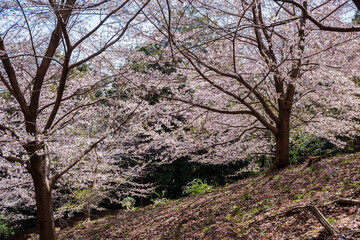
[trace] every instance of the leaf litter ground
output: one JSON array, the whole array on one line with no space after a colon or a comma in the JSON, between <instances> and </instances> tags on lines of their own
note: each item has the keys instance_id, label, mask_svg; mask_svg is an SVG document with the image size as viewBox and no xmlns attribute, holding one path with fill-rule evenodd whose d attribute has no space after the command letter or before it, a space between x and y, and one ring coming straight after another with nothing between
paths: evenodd
<instances>
[{"instance_id":1,"label":"leaf litter ground","mask_svg":"<svg viewBox=\"0 0 360 240\"><path fill-rule=\"evenodd\" d=\"M317 240L324 239L331 240L360 239L360 214L359 205L346 205L330 204L334 200L342 198L360 199L360 153L324 159L310 166L306 163L246 179L204 194L191 196L180 199L129 211L121 210L116 213L94 221L83 222L74 227L58 231L59 239L127 239L131 240L194 239L230 239L307 239ZM331 224L340 230L341 235L331 236L310 211L301 206L316 205Z\"/></svg>"}]
</instances>

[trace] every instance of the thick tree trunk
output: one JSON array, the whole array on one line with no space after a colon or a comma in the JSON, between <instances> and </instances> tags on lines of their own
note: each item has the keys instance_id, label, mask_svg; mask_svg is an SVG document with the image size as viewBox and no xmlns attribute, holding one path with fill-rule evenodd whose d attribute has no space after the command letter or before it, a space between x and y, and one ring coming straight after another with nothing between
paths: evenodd
<instances>
[{"instance_id":1,"label":"thick tree trunk","mask_svg":"<svg viewBox=\"0 0 360 240\"><path fill-rule=\"evenodd\" d=\"M56 240L56 235L54 221L54 216L52 204L51 193L47 179L43 176L33 176L33 178L35 189L35 194L37 210L37 218L40 236L40 240Z\"/></svg>"},{"instance_id":2,"label":"thick tree trunk","mask_svg":"<svg viewBox=\"0 0 360 240\"><path fill-rule=\"evenodd\" d=\"M41 156L34 154L31 158L31 164L28 169L32 177L34 185L35 191L35 196L37 211L37 219L39 230L40 240L55 240L56 236L54 220L54 216L52 204L51 192L51 188L49 180L49 164L48 160L45 156Z\"/></svg>"},{"instance_id":3,"label":"thick tree trunk","mask_svg":"<svg viewBox=\"0 0 360 240\"><path fill-rule=\"evenodd\" d=\"M281 110L279 116L280 122L277 127L279 133L275 135L275 162L273 168L276 169L282 168L288 166L290 163L290 148L289 143L290 145L290 110Z\"/></svg>"},{"instance_id":4,"label":"thick tree trunk","mask_svg":"<svg viewBox=\"0 0 360 240\"><path fill-rule=\"evenodd\" d=\"M288 84L285 96L278 99L278 108L279 114L278 118L279 120L276 127L277 131L275 134L275 161L273 167L275 169L283 168L290 164L290 116L291 110L293 103L293 99L295 91L295 86L292 84ZM282 93L281 88L283 87L279 87L279 93Z\"/></svg>"},{"instance_id":5,"label":"thick tree trunk","mask_svg":"<svg viewBox=\"0 0 360 240\"><path fill-rule=\"evenodd\" d=\"M290 163L290 156L289 137L289 131L287 134L281 135L275 137L276 142L275 149L275 157L274 168L277 169L285 167L289 165Z\"/></svg>"}]
</instances>

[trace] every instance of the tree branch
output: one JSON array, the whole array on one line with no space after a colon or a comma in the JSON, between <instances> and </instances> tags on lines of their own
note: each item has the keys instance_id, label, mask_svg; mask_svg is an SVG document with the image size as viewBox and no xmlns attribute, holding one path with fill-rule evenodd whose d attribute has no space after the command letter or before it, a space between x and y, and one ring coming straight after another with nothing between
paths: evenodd
<instances>
[{"instance_id":1,"label":"tree branch","mask_svg":"<svg viewBox=\"0 0 360 240\"><path fill-rule=\"evenodd\" d=\"M233 111L225 110L218 109L206 106L198 103L194 103L194 102L178 98L170 97L162 95L159 95L162 97L171 100L173 100L185 103L195 107L197 107L208 110L214 112L219 113L232 115L241 114L245 114L252 115L252 111L246 110Z\"/></svg>"},{"instance_id":2,"label":"tree branch","mask_svg":"<svg viewBox=\"0 0 360 240\"><path fill-rule=\"evenodd\" d=\"M308 19L309 20L320 29L325 31L342 32L358 32L360 31L360 27L333 27L324 25L310 15L306 9L300 4L292 0L275 0L273 1L280 2L289 3L297 7L303 12L304 18ZM359 9L360 3L360 1L356 0L353 0L353 1Z\"/></svg>"},{"instance_id":3,"label":"tree branch","mask_svg":"<svg viewBox=\"0 0 360 240\"><path fill-rule=\"evenodd\" d=\"M45 76L48 70L53 57L59 45L61 38L61 25L60 21L58 21L54 30L52 33L45 55L40 65L37 69L34 81L31 98L29 108L34 119L36 115L38 110L41 91L43 84ZM72 11L71 7L62 15L64 23L66 22L70 16ZM74 4L75 0L67 0L65 5L71 6ZM53 1L50 1L53 9L55 8Z\"/></svg>"},{"instance_id":4,"label":"tree branch","mask_svg":"<svg viewBox=\"0 0 360 240\"><path fill-rule=\"evenodd\" d=\"M103 20L101 20L97 26L96 26L89 32L75 43L72 47L74 49L79 45L85 40L89 37L101 27L111 16L125 6L129 1L130 0L126 0L125 2L120 5L120 6L116 8L108 14L106 16Z\"/></svg>"},{"instance_id":5,"label":"tree branch","mask_svg":"<svg viewBox=\"0 0 360 240\"><path fill-rule=\"evenodd\" d=\"M121 31L121 32L118 37L117 37L113 40L105 44L101 49L89 56L77 62L70 65L69 68L70 69L71 69L80 65L99 55L105 51L108 48L120 40L123 36L129 27L131 23L142 11L148 4L151 0L148 0L130 19L126 24Z\"/></svg>"},{"instance_id":6,"label":"tree branch","mask_svg":"<svg viewBox=\"0 0 360 240\"><path fill-rule=\"evenodd\" d=\"M0 151L0 157L1 157L9 162L14 163L20 163L22 165L26 163L26 161L16 157L10 156L4 156L1 150Z\"/></svg>"},{"instance_id":7,"label":"tree branch","mask_svg":"<svg viewBox=\"0 0 360 240\"><path fill-rule=\"evenodd\" d=\"M10 92L14 94L15 95L13 95L19 104L22 111L26 119L30 117L30 112L23 94L21 91L16 75L15 71L8 57L2 37L0 35L0 50L4 51L3 57L1 59L2 62L6 72L11 86L11 90L9 89ZM6 82L3 76L1 74L0 78L1 77L2 82ZM5 84L8 88L10 86L6 84Z\"/></svg>"},{"instance_id":8,"label":"tree branch","mask_svg":"<svg viewBox=\"0 0 360 240\"><path fill-rule=\"evenodd\" d=\"M34 44L32 33L28 20L22 6L19 1L20 0L16 0L16 1L20 8L25 20L29 34L30 38L31 45L35 58L36 66L39 67L38 60L36 56L37 56L36 50Z\"/></svg>"}]
</instances>

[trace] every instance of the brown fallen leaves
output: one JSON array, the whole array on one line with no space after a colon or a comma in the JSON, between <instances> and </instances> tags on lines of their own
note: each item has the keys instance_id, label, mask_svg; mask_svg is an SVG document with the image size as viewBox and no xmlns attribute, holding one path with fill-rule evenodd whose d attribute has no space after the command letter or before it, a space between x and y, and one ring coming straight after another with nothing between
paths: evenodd
<instances>
[{"instance_id":1,"label":"brown fallen leaves","mask_svg":"<svg viewBox=\"0 0 360 240\"><path fill-rule=\"evenodd\" d=\"M148 206L141 209L126 211L120 211L116 214L94 221L80 224L76 227L60 230L59 239L125 239L133 240L162 239L258 239L332 239L360 239L360 213L358 205L345 204L337 199L351 199L359 201L360 197L360 154L352 154L331 158L322 159L308 167L306 162L301 165L289 167L280 171L243 180L222 188L221 187L207 194L191 196L161 204ZM323 226L309 209L309 206L315 206L323 215L325 220L338 231L331 234Z\"/></svg>"}]
</instances>

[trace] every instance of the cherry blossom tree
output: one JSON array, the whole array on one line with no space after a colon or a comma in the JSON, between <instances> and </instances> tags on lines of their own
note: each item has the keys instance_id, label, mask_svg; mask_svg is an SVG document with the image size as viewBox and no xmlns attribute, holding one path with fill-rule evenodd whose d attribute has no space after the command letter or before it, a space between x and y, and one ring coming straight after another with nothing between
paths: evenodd
<instances>
[{"instance_id":1,"label":"cherry blossom tree","mask_svg":"<svg viewBox=\"0 0 360 240\"><path fill-rule=\"evenodd\" d=\"M280 168L289 165L289 142L293 131L306 131L326 137L339 146L344 144L339 136L350 137L358 133L357 115L359 102L353 77L358 77L359 36L353 33L341 34L330 32L316 31L319 27L309 16L317 3L302 2L297 9L275 1L256 0L198 1L90 1L63 0L35 1L19 0L1 2L0 53L1 64L0 75L0 147L1 205L16 207L23 204L36 204L41 239L56 239L52 198L60 195L53 189L74 183L73 189L101 189L102 184L109 180L117 184L139 174L143 169L144 165L125 170L114 171L112 156L125 149L129 154L164 149L161 154L164 159L169 155L178 156L193 152L204 161L219 163L241 158L251 154L271 153L275 155L274 168ZM148 54L121 46L133 44L155 46ZM158 136L150 141L145 140L141 150L138 144L129 144L133 139L149 135ZM335 21L338 12L329 13L327 8L318 13L327 21ZM187 128L181 127L188 120ZM202 149L207 155L199 155Z\"/></svg>"},{"instance_id":2,"label":"cherry blossom tree","mask_svg":"<svg viewBox=\"0 0 360 240\"><path fill-rule=\"evenodd\" d=\"M55 186L63 176L74 177L79 186L89 180L89 174L95 178L105 179L112 172L107 168L100 170L109 160L108 142L120 137L117 133L126 126L137 121L136 114L141 102L135 100L113 105L108 101L125 95L120 93L101 95L112 87L115 82L125 90L129 83L129 74L125 71L119 70L122 59L108 63L109 53L116 51L120 54L120 41L127 42L125 33L134 25L139 24L138 16L150 1L79 1L73 0L59 1L55 0L37 1L1 1L0 56L2 65L0 69L0 99L1 103L0 116L0 145L1 203L5 206L15 206L36 203L38 225L41 239L56 239L52 201L52 193ZM95 163L88 160L84 157L96 149L99 154L108 154ZM117 69L117 76L112 75L105 68ZM103 175L96 171L109 173Z\"/></svg>"},{"instance_id":3,"label":"cherry blossom tree","mask_svg":"<svg viewBox=\"0 0 360 240\"><path fill-rule=\"evenodd\" d=\"M157 11L150 9L146 13L149 20L157 30L158 34L151 36L151 40L167 49L160 58L150 58L155 62L165 63L171 61L179 70L157 87L172 86L171 94L164 95L159 91L154 90L155 94L178 102L180 109L186 109L188 118L193 119L192 124L177 145L178 149L201 149L208 152L207 156L199 156L200 160L218 163L241 158L251 154L275 154L274 168L286 167L289 163L289 149L290 133L298 131L307 131L318 136L326 137L339 146L345 145L338 136L354 137L358 132L358 124L355 119L359 102L353 77L359 75L355 71L358 65L358 55L354 52L346 49L358 49L360 43L356 34L342 34L318 32L305 13L297 8L287 8L273 1L221 1L217 2L199 1L167 1L157 3ZM302 8L311 9L313 5L304 1Z\"/></svg>"}]
</instances>

